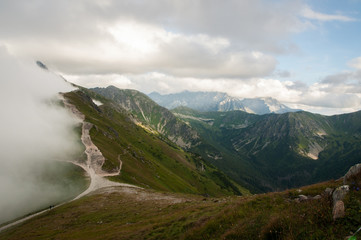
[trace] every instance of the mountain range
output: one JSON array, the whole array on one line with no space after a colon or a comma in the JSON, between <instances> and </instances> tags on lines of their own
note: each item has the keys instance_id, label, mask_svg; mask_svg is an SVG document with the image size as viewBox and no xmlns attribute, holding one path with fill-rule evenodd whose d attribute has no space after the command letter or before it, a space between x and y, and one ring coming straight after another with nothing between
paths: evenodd
<instances>
[{"instance_id":1,"label":"mountain range","mask_svg":"<svg viewBox=\"0 0 361 240\"><path fill-rule=\"evenodd\" d=\"M172 94L162 95L156 92L153 92L148 95L151 99L160 105L169 109L173 109L180 106L184 106L196 110L203 112L216 111L227 111L240 110L249 113L253 113L261 115L271 113L282 113L299 111L300 110L290 108L274 99L269 97L263 98L246 98L242 99L230 96L226 93L218 92L195 92L183 91L183 92Z\"/></svg>"},{"instance_id":2,"label":"mountain range","mask_svg":"<svg viewBox=\"0 0 361 240\"><path fill-rule=\"evenodd\" d=\"M340 176L351 166L359 161L361 138L361 123L356 120L361 118L361 112L329 117L302 111L279 114L251 114L244 111L219 111L203 112L185 107L177 107L171 111L159 105L144 94L134 90L121 90L111 86L106 88L95 88L90 90L112 101L130 113L134 122L141 126L186 150L200 156L207 162L215 166L225 173L234 181L253 192L262 192L275 191L304 185ZM208 93L197 94L188 92L189 96L200 96L200 98L194 97L193 103L203 107L208 103L197 100L209 98L218 100L210 103L221 102L227 95L220 93Z\"/></svg>"},{"instance_id":3,"label":"mountain range","mask_svg":"<svg viewBox=\"0 0 361 240\"><path fill-rule=\"evenodd\" d=\"M77 90L63 94L64 99L82 114L88 127L90 139L104 158L100 171L104 173L120 173L109 175L108 179L117 182L132 184L127 186L114 186L101 188L79 199L55 207L19 225L0 232L1 239L205 239L258 239L308 239L311 235L318 239L340 239L358 228L361 221L359 213L361 208L359 191L351 189L344 201L346 210L345 216L335 221L332 217L332 198L327 191L336 191L343 180L332 181L344 175L351 166L360 161L361 151L361 112L333 116L329 117L301 111L278 114L267 114L259 115L238 110L202 112L183 106L170 110L159 105L143 93L114 87L88 89L77 86ZM297 189L289 189L325 180L329 181ZM279 193L255 194L279 190L287 190Z\"/></svg>"},{"instance_id":4,"label":"mountain range","mask_svg":"<svg viewBox=\"0 0 361 240\"><path fill-rule=\"evenodd\" d=\"M221 112L200 112L183 107L173 109L174 114L182 119L199 132L204 144L197 146L193 150L221 169L238 182L257 192L280 190L340 177L349 167L361 160L361 121L361 112L339 115L330 117L306 112L295 112L291 113L258 115L245 113L241 111Z\"/></svg>"}]
</instances>

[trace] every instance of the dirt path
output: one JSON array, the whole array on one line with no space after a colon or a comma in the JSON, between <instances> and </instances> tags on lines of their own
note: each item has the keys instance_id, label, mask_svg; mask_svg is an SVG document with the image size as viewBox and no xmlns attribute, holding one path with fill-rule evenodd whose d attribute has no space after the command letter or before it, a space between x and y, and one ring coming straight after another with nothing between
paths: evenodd
<instances>
[{"instance_id":1,"label":"dirt path","mask_svg":"<svg viewBox=\"0 0 361 240\"><path fill-rule=\"evenodd\" d=\"M118 158L120 163L119 168L114 172L106 172L102 170L102 166L105 161L105 159L101 152L97 147L92 141L90 135L90 130L93 126L93 124L84 121L85 117L76 107L64 99L64 103L67 108L82 122L82 133L81 140L85 147L85 152L87 156L87 160L85 164L84 163L74 162L73 163L83 168L87 172L91 179L90 185L86 191L77 196L74 200L83 197L89 193L101 188L107 187L120 186L128 187L139 188L139 187L133 185L121 183L113 182L103 177L119 175L122 166L122 162L119 155Z\"/></svg>"},{"instance_id":2,"label":"dirt path","mask_svg":"<svg viewBox=\"0 0 361 240\"><path fill-rule=\"evenodd\" d=\"M106 192L115 191L121 191L114 187L123 187L127 189L143 189L137 186L129 184L113 182L103 177L119 175L122 166L122 162L119 155L118 158L120 163L119 168L114 172L109 173L102 170L102 166L105 160L101 152L92 141L89 133L91 128L94 126L91 123L85 122L85 117L75 106L71 104L63 98L64 105L82 122L82 133L81 140L85 147L85 152L87 156L87 160L85 163L74 161L68 161L82 168L86 171L89 176L91 181L89 187L83 192L73 199L69 201L63 203L54 207L58 207L67 203L73 201L99 189L107 188ZM11 227L26 221L34 217L50 210L52 210L49 208L18 220L7 225L0 227L0 232Z\"/></svg>"}]
</instances>

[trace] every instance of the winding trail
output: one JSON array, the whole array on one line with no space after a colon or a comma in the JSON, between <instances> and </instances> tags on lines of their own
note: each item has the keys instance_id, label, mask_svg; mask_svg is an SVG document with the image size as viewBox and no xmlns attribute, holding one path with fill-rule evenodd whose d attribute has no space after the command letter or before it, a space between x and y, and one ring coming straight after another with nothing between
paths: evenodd
<instances>
[{"instance_id":1,"label":"winding trail","mask_svg":"<svg viewBox=\"0 0 361 240\"><path fill-rule=\"evenodd\" d=\"M78 199L90 193L102 188L109 188L105 191L119 191L114 187L121 187L133 189L141 189L143 188L134 185L128 184L123 183L113 182L105 178L109 176L116 176L120 174L122 163L118 155L119 164L119 168L117 168L115 172L106 172L102 170L102 166L105 161L105 159L101 152L97 147L92 141L90 135L90 130L94 125L85 121L85 117L75 106L70 103L63 97L63 101L65 106L81 121L82 125L82 131L81 140L85 147L85 152L87 156L86 162L72 161L68 161L82 168L86 171L90 178L90 184L88 188L73 199L53 207L54 208L58 207ZM33 214L16 221L0 227L0 232L13 226L17 225L30 219L41 214L51 210L50 208Z\"/></svg>"}]
</instances>

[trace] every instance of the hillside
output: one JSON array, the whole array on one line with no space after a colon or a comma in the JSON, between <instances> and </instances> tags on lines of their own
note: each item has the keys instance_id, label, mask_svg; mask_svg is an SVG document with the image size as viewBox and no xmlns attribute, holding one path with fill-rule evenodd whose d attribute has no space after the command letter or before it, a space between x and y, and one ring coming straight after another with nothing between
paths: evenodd
<instances>
[{"instance_id":1,"label":"hillside","mask_svg":"<svg viewBox=\"0 0 361 240\"><path fill-rule=\"evenodd\" d=\"M148 128L134 120L136 116L134 112L128 110L118 103L85 89L64 94L64 97L85 115L85 121L94 125L90 130L90 135L93 142L99 149L105 158L102 170L109 172L113 172L120 168L119 163L122 162L121 174L111 177L111 180L133 184L141 187L164 191L178 192L200 194L215 196L247 193L247 191L236 184L214 167L202 160L202 158L193 154L186 152L153 130ZM101 103L97 106L94 102Z\"/></svg>"},{"instance_id":2,"label":"hillside","mask_svg":"<svg viewBox=\"0 0 361 240\"><path fill-rule=\"evenodd\" d=\"M361 139L360 132L361 122L356 119L360 119L360 112L329 117L305 112L300 112L280 114L253 115L241 111L223 112L200 112L182 107L172 110L176 115L188 123L199 132L204 144L194 147L192 150L203 156L207 160L221 169L238 182L256 192L272 191L285 189L304 185L339 177L351 166L359 162Z\"/></svg>"},{"instance_id":3,"label":"hillside","mask_svg":"<svg viewBox=\"0 0 361 240\"><path fill-rule=\"evenodd\" d=\"M361 198L360 191L351 190L344 199L345 207L345 217L334 220L332 216L332 197L327 193L326 189L340 186L340 181L331 181L302 188L278 193L271 193L244 197L208 198L192 195L163 193L147 190L124 188L101 189L88 196L54 209L31 220L21 225L0 233L1 239L108 239L292 239L344 239L356 231L361 223L360 213L361 205L359 199ZM299 201L299 194L308 195L307 200Z\"/></svg>"},{"instance_id":4,"label":"hillside","mask_svg":"<svg viewBox=\"0 0 361 240\"><path fill-rule=\"evenodd\" d=\"M141 188L126 185L103 187L81 198L49 210L25 222L0 232L0 239L310 239L342 239L356 231L361 223L359 212L361 211L359 184L360 170L356 180L352 177L347 180L350 187L338 188L345 183L340 179L286 191L252 195L242 185L255 192L301 185L324 178L337 178L345 174L351 162L359 162L360 127L357 120L361 112L329 117L304 112L263 115L248 114L242 111L218 112L200 112L183 107L173 110L174 114L152 102L149 98L133 90L119 90L110 88L114 95L107 96L109 89L99 95L100 90L93 91L81 88L79 90L63 94L64 98L85 116L91 140L106 159L99 172L113 173L121 168L120 174L108 178L114 181L136 185ZM197 144L181 148L171 141L165 132L159 131L154 123L156 116L164 122L165 129L174 127L168 124L169 119L176 119L173 123L187 126L187 130L197 132ZM323 148L317 155L317 160L308 155L316 144ZM335 207L340 198L346 211L336 215ZM216 167L224 170L225 174ZM193 152L186 152L186 148Z\"/></svg>"},{"instance_id":5,"label":"hillside","mask_svg":"<svg viewBox=\"0 0 361 240\"><path fill-rule=\"evenodd\" d=\"M134 115L134 119L143 125L148 126L178 145L184 148L188 148L199 143L199 138L196 132L183 122L178 120L170 111L162 107L157 104L144 94L135 90L129 90L119 89L113 86L110 86L106 88L93 88L91 90L114 102Z\"/></svg>"}]
</instances>

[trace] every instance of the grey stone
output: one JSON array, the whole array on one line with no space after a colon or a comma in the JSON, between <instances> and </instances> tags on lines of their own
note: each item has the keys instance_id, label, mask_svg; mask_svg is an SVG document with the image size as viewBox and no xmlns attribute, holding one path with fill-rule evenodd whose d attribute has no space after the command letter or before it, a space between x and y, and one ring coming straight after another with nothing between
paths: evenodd
<instances>
[{"instance_id":1,"label":"grey stone","mask_svg":"<svg viewBox=\"0 0 361 240\"><path fill-rule=\"evenodd\" d=\"M321 195L317 195L312 198L315 200L317 200L322 198Z\"/></svg>"},{"instance_id":2,"label":"grey stone","mask_svg":"<svg viewBox=\"0 0 361 240\"><path fill-rule=\"evenodd\" d=\"M344 177L344 181L343 179L344 184L349 184L353 186L360 187L361 187L361 164L357 164L353 166L349 169L349 170Z\"/></svg>"},{"instance_id":3,"label":"grey stone","mask_svg":"<svg viewBox=\"0 0 361 240\"><path fill-rule=\"evenodd\" d=\"M331 188L326 188L325 191L326 195L331 196L333 191L333 189Z\"/></svg>"},{"instance_id":4,"label":"grey stone","mask_svg":"<svg viewBox=\"0 0 361 240\"><path fill-rule=\"evenodd\" d=\"M308 200L308 197L304 195L299 195L299 200L302 201Z\"/></svg>"},{"instance_id":5,"label":"grey stone","mask_svg":"<svg viewBox=\"0 0 361 240\"><path fill-rule=\"evenodd\" d=\"M335 220L338 218L340 218L344 217L345 213L345 209L343 201L339 200L340 201L337 201L334 205L332 213L334 221Z\"/></svg>"},{"instance_id":6,"label":"grey stone","mask_svg":"<svg viewBox=\"0 0 361 240\"><path fill-rule=\"evenodd\" d=\"M343 185L343 186L336 188L332 195L333 203L333 205L335 205L337 201L342 201L348 192L349 190L349 186L347 185Z\"/></svg>"}]
</instances>

